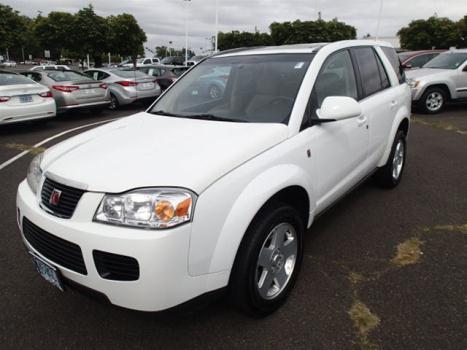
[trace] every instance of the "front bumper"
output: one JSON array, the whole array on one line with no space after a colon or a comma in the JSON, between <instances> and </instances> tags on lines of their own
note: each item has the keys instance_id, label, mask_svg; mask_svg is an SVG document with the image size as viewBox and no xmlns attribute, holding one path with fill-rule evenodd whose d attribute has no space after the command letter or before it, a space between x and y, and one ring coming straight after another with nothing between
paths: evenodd
<instances>
[{"instance_id":1,"label":"front bumper","mask_svg":"<svg viewBox=\"0 0 467 350\"><path fill-rule=\"evenodd\" d=\"M121 227L92 222L92 217L104 194L86 192L79 202L71 219L62 219L49 214L39 207L39 200L24 180L19 186L17 195L18 219L20 226L24 217L42 229L55 236L80 246L87 272L87 276L68 269L46 258L27 241L22 233L23 241L27 248L58 268L65 278L103 294L115 305L141 311L159 311L173 307L205 293L225 286L226 272L191 277L188 272L188 257L191 225L187 224L168 230L146 230ZM93 250L97 250L132 257L138 261L140 270L139 279L135 281L116 281L102 278L97 271L93 255Z\"/></svg>"}]
</instances>

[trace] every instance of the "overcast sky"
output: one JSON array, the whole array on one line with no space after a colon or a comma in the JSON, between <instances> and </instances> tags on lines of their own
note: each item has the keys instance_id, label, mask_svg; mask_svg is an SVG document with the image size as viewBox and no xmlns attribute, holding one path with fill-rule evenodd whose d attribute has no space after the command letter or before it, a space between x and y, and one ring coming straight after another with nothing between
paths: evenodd
<instances>
[{"instance_id":1,"label":"overcast sky","mask_svg":"<svg viewBox=\"0 0 467 350\"><path fill-rule=\"evenodd\" d=\"M125 12L133 14L148 36L147 47L153 48L156 46L167 45L170 40L177 49L185 46L185 5L188 5L189 46L197 53L210 47L207 39L215 33L215 0L192 0L186 3L182 0L35 0L0 0L26 15L35 16L40 10L44 15L51 11L61 11L74 12L92 2L97 14L104 16ZM224 32L233 30L254 31L255 27L261 31L268 31L269 23L297 20L313 20L317 18L317 12L321 11L323 19L328 20L336 18L356 27L358 38L368 33L376 34L377 18L380 0L218 0L219 8L219 30ZM384 0L380 36L394 36L400 27L409 23L412 19L427 18L435 13L456 20L467 13L467 0Z\"/></svg>"}]
</instances>

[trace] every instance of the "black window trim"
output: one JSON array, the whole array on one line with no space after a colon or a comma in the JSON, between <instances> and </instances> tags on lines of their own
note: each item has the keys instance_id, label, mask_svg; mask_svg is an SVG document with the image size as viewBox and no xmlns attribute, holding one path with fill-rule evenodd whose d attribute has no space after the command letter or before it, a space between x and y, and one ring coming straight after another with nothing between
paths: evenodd
<instances>
[{"instance_id":1,"label":"black window trim","mask_svg":"<svg viewBox=\"0 0 467 350\"><path fill-rule=\"evenodd\" d=\"M334 51L328 55L322 64L314 82L305 110L299 132L307 129L313 126L312 120L317 119L312 112L312 108L311 106L312 102L312 98L316 82L318 78L322 72L325 66L332 57L337 54L343 51L347 51L349 55L353 68L355 80L357 86L357 90L358 100L356 101L360 101L360 97L362 93L362 88L359 81L358 77L356 61L353 57L351 50L351 46Z\"/></svg>"}]
</instances>

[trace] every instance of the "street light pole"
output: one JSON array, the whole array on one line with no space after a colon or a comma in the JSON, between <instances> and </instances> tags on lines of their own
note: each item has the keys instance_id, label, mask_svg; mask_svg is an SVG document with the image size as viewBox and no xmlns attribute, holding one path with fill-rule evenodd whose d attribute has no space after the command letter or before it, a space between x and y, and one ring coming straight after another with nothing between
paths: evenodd
<instances>
[{"instance_id":1,"label":"street light pole","mask_svg":"<svg viewBox=\"0 0 467 350\"><path fill-rule=\"evenodd\" d=\"M190 0L184 0L185 4L185 66L187 66L188 56L188 2L192 1Z\"/></svg>"},{"instance_id":2,"label":"street light pole","mask_svg":"<svg viewBox=\"0 0 467 350\"><path fill-rule=\"evenodd\" d=\"M215 53L217 53L218 49L218 0L216 0L215 7Z\"/></svg>"},{"instance_id":3,"label":"street light pole","mask_svg":"<svg viewBox=\"0 0 467 350\"><path fill-rule=\"evenodd\" d=\"M380 0L380 4L379 9L377 23L376 34L375 39L377 40L379 39L380 27L381 19L382 15L383 5L384 0Z\"/></svg>"}]
</instances>

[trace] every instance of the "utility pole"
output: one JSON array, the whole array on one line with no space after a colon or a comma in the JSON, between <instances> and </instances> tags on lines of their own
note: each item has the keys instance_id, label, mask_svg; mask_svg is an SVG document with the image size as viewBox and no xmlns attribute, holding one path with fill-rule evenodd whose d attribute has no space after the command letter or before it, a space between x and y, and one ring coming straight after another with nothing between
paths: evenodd
<instances>
[{"instance_id":1,"label":"utility pole","mask_svg":"<svg viewBox=\"0 0 467 350\"><path fill-rule=\"evenodd\" d=\"M185 4L185 66L187 66L188 56L188 2L192 1L190 0L184 0Z\"/></svg>"},{"instance_id":2,"label":"utility pole","mask_svg":"<svg viewBox=\"0 0 467 350\"><path fill-rule=\"evenodd\" d=\"M218 31L219 33L218 26L218 0L216 0L215 7L215 53L217 53L218 49Z\"/></svg>"},{"instance_id":3,"label":"utility pole","mask_svg":"<svg viewBox=\"0 0 467 350\"><path fill-rule=\"evenodd\" d=\"M380 4L379 9L377 21L377 26L375 39L377 40L379 39L380 29L381 19L382 15L383 5L384 0L380 0Z\"/></svg>"}]
</instances>

